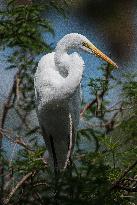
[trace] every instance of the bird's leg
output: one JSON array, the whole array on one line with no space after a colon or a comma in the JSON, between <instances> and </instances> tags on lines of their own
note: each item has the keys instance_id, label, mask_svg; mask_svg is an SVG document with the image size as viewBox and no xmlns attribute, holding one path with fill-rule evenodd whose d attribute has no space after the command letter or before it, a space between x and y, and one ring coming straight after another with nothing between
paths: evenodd
<instances>
[{"instance_id":1,"label":"bird's leg","mask_svg":"<svg viewBox=\"0 0 137 205\"><path fill-rule=\"evenodd\" d=\"M58 166L57 157L56 155L54 143L52 135L48 135L50 136L46 135L46 133L44 127L41 127L43 133L45 144L47 144L47 140L45 139L49 139L48 143L50 143L50 146L52 154L53 159L54 173L54 178L55 176L54 180L55 178L54 185L54 200L56 205L58 205L58 181L59 173Z\"/></svg>"},{"instance_id":2,"label":"bird's leg","mask_svg":"<svg viewBox=\"0 0 137 205\"><path fill-rule=\"evenodd\" d=\"M44 135L44 140L47 147L47 143L49 145L52 153L53 162L54 170L55 178L57 176L59 172L58 165L57 157L54 144L54 140L52 135L47 135L45 130L43 126L41 126L42 132L43 137Z\"/></svg>"},{"instance_id":3,"label":"bird's leg","mask_svg":"<svg viewBox=\"0 0 137 205\"><path fill-rule=\"evenodd\" d=\"M47 143L46 138L50 139L49 140L50 145L52 153L54 168L55 185L53 186L55 186L54 195L55 204L58 205L58 182L59 172L57 158L55 150L54 141L52 135L47 136L45 131L44 127L41 127L43 134L43 136L45 136L44 138L45 144Z\"/></svg>"},{"instance_id":4,"label":"bird's leg","mask_svg":"<svg viewBox=\"0 0 137 205\"><path fill-rule=\"evenodd\" d=\"M54 164L54 168L55 178L56 178L59 172L58 165L58 163L56 153L53 139L52 135L49 135L49 138L52 152L53 160Z\"/></svg>"}]
</instances>

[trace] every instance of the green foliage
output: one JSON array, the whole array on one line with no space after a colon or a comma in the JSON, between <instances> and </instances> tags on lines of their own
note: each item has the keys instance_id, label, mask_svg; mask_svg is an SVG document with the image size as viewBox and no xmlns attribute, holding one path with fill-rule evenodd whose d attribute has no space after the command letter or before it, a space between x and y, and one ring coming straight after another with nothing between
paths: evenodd
<instances>
[{"instance_id":1,"label":"green foliage","mask_svg":"<svg viewBox=\"0 0 137 205\"><path fill-rule=\"evenodd\" d=\"M115 80L114 76L112 74L112 69L113 69L111 65L107 65L107 67L105 64L103 65L97 69L100 70L102 73L101 77L97 78L90 78L89 84L88 85L90 86L92 94L94 95L98 94L96 93L103 90L103 91L107 91L110 89L108 88L110 85L110 80ZM104 72L105 68L107 71L108 72Z\"/></svg>"},{"instance_id":2,"label":"green foliage","mask_svg":"<svg viewBox=\"0 0 137 205\"><path fill-rule=\"evenodd\" d=\"M124 75L126 79L124 80L123 87L123 94L125 97L125 103L132 105L133 104L134 106L137 100L137 79L136 81L137 77L137 73L135 72L131 73L124 74Z\"/></svg>"},{"instance_id":3,"label":"green foliage","mask_svg":"<svg viewBox=\"0 0 137 205\"><path fill-rule=\"evenodd\" d=\"M26 5L18 5L13 1L9 1L8 4L7 8L5 11L1 11L1 16L0 25L1 23L0 30L0 35L2 40L1 44L9 46L11 47L18 46L26 50L26 49L35 52L39 53L43 51L48 51L46 50L50 48L49 47L41 38L41 29L45 32L49 32L53 34L54 34L53 28L52 27L50 23L41 16L40 12L48 9L48 5L42 5L42 6L34 4Z\"/></svg>"}]
</instances>

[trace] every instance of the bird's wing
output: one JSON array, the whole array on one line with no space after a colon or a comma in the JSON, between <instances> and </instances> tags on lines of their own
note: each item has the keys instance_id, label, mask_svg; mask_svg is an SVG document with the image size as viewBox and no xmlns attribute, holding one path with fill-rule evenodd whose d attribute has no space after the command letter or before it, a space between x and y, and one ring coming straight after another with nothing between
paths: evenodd
<instances>
[{"instance_id":1,"label":"bird's wing","mask_svg":"<svg viewBox=\"0 0 137 205\"><path fill-rule=\"evenodd\" d=\"M46 130L44 124L41 123L42 134L44 138L45 142L46 145L49 153L49 157L48 161L51 167L54 167L54 171L56 175L57 174L59 170L64 170L68 166L71 161L71 157L73 150L75 142L76 130L75 130L71 115L70 113L69 116L69 130L67 134L69 135L65 136L67 135L62 136L58 136L58 130L56 130L56 134L55 136L54 132L50 132L47 128ZM54 126L53 129L54 131Z\"/></svg>"}]
</instances>

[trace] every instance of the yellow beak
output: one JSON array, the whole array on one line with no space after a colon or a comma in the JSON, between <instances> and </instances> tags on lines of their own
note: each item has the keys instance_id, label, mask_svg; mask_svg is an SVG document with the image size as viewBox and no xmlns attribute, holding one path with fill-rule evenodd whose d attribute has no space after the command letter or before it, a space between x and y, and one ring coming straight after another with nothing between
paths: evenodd
<instances>
[{"instance_id":1,"label":"yellow beak","mask_svg":"<svg viewBox=\"0 0 137 205\"><path fill-rule=\"evenodd\" d=\"M87 48L87 49L91 51L91 53L92 53L96 56L102 59L113 66L113 67L118 68L117 64L114 62L107 56L97 48L91 43L87 43L83 42L83 46Z\"/></svg>"}]
</instances>

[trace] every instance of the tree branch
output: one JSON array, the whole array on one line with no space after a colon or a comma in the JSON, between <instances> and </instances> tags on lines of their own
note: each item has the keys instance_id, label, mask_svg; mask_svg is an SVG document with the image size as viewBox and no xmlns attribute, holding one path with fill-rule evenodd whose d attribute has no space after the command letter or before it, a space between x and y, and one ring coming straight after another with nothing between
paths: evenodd
<instances>
[{"instance_id":1,"label":"tree branch","mask_svg":"<svg viewBox=\"0 0 137 205\"><path fill-rule=\"evenodd\" d=\"M122 183L125 177L137 164L137 159L132 165L127 168L118 180L114 182L110 190L111 191L115 189L116 188L122 187L121 186L121 181Z\"/></svg>"},{"instance_id":2,"label":"tree branch","mask_svg":"<svg viewBox=\"0 0 137 205\"><path fill-rule=\"evenodd\" d=\"M34 151L34 149L29 145L25 142L23 141L22 137L21 137L17 135L16 135L14 140L11 136L13 134L9 131L2 129L0 129L0 134L1 132L3 136L4 134L6 138L7 137L12 143L17 144L18 144L23 147L29 151Z\"/></svg>"},{"instance_id":3,"label":"tree branch","mask_svg":"<svg viewBox=\"0 0 137 205\"><path fill-rule=\"evenodd\" d=\"M12 97L14 94L16 98L16 85L17 75L21 74L20 73L20 71L18 71L15 76L14 79L12 86L7 98L6 102L4 104L2 112L2 116L0 122L0 129L3 129L4 127L4 126L8 112L13 106L13 103L11 103ZM3 164L0 163L0 172L1 178L0 193L1 199L3 194L4 180L4 176L3 178L4 173L4 169ZM0 157L2 153L2 144L3 134L4 133L0 132Z\"/></svg>"},{"instance_id":4,"label":"tree branch","mask_svg":"<svg viewBox=\"0 0 137 205\"><path fill-rule=\"evenodd\" d=\"M98 99L102 99L107 91L109 89L105 88L103 88L101 92L100 91L99 95L96 95L95 99L93 99L90 103L86 104L82 110L81 110L80 115L82 118L86 110L91 109L91 108L94 104L98 103ZM105 78L106 84L107 86L106 87L108 86L109 82L110 75L110 71L109 64L107 64L105 71Z\"/></svg>"},{"instance_id":5,"label":"tree branch","mask_svg":"<svg viewBox=\"0 0 137 205\"><path fill-rule=\"evenodd\" d=\"M13 196L16 192L25 182L27 180L35 173L33 172L29 172L31 173L26 174L17 184L12 190L9 195L4 201L4 205L7 205L10 201Z\"/></svg>"}]
</instances>

